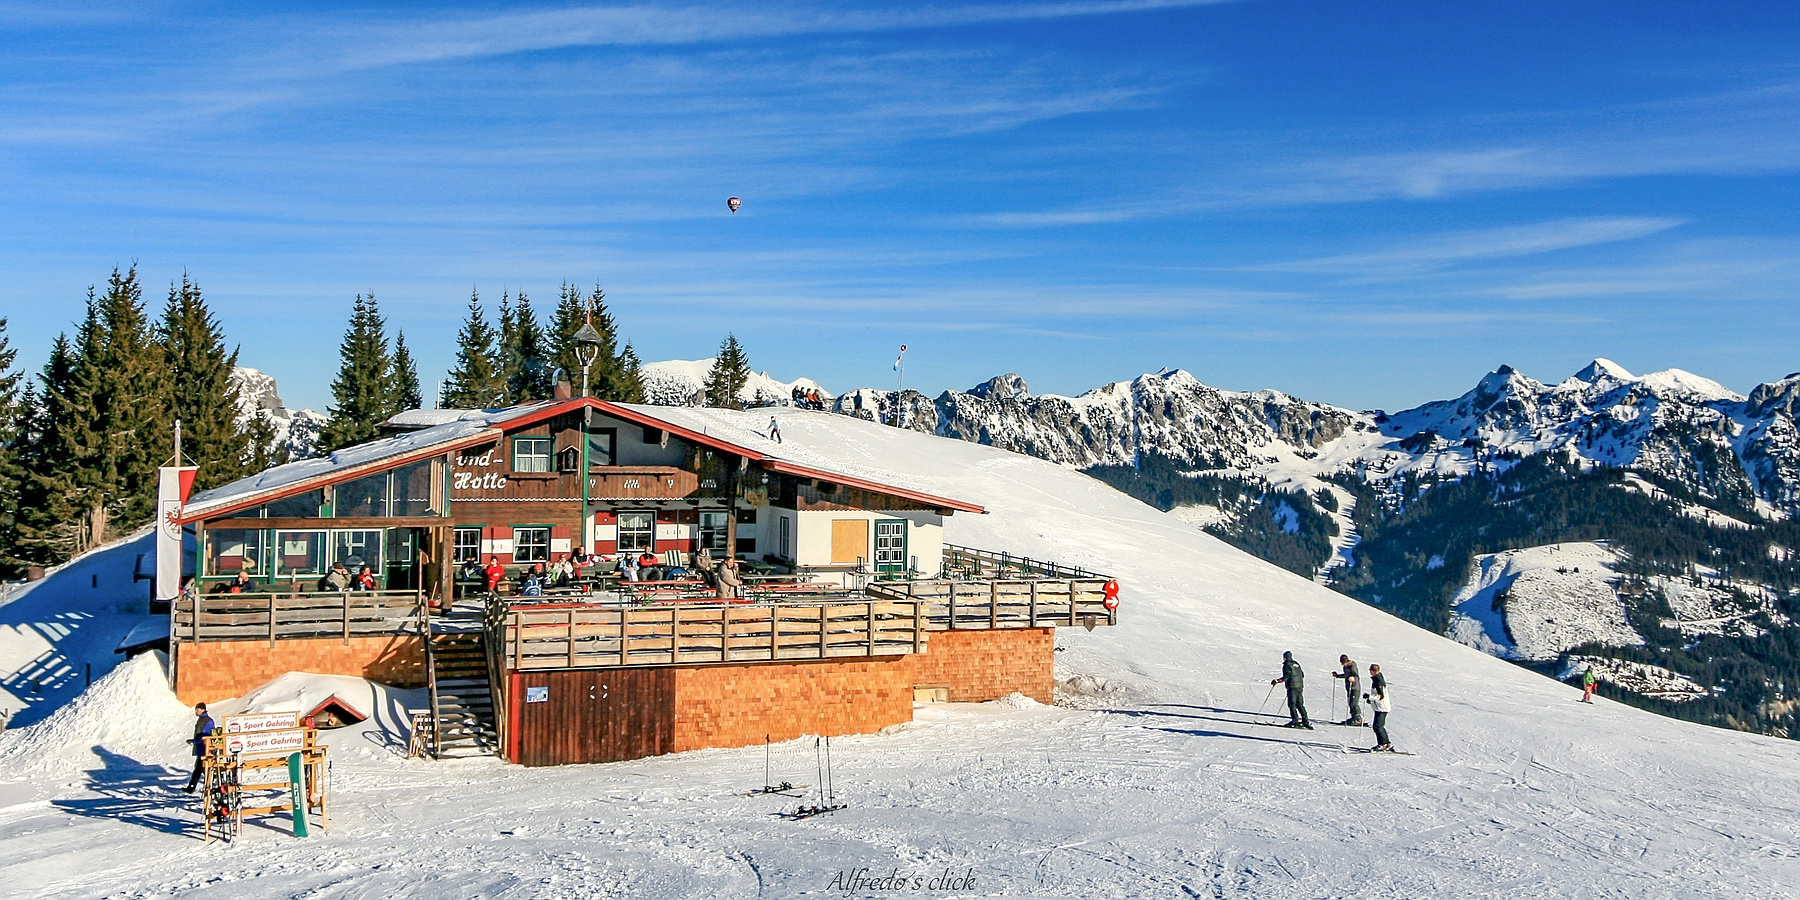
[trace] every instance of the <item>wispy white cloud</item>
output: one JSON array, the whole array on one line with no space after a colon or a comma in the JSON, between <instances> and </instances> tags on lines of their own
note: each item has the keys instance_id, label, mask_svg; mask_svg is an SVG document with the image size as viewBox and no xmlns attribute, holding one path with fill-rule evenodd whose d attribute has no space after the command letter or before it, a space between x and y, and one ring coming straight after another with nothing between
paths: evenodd
<instances>
[{"instance_id":1,"label":"wispy white cloud","mask_svg":"<svg viewBox=\"0 0 1800 900\"><path fill-rule=\"evenodd\" d=\"M1365 276L1392 277L1440 269L1471 261L1522 257L1599 244L1626 241L1662 232L1682 224L1680 219L1660 217L1597 217L1558 220L1530 225L1467 231L1412 240L1384 249L1360 253L1338 255L1253 267L1259 270L1356 274Z\"/></svg>"}]
</instances>

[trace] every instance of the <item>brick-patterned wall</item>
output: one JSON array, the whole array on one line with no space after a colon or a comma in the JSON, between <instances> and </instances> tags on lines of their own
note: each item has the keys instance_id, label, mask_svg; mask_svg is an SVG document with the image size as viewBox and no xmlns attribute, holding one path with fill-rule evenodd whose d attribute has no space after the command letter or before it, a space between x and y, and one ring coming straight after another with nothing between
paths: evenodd
<instances>
[{"instance_id":1,"label":"brick-patterned wall","mask_svg":"<svg viewBox=\"0 0 1800 900\"><path fill-rule=\"evenodd\" d=\"M930 633L926 654L911 656L914 686L948 686L952 702L982 702L1004 697L1015 691L1047 705L1054 701L1054 628L1029 628L989 630L955 630Z\"/></svg>"},{"instance_id":2,"label":"brick-patterned wall","mask_svg":"<svg viewBox=\"0 0 1800 900\"><path fill-rule=\"evenodd\" d=\"M912 657L880 657L865 660L680 667L676 670L674 750L759 745L767 738L780 742L808 734L833 735L874 732L890 725L912 721Z\"/></svg>"},{"instance_id":3,"label":"brick-patterned wall","mask_svg":"<svg viewBox=\"0 0 1800 900\"><path fill-rule=\"evenodd\" d=\"M416 636L351 637L347 645L341 637L278 640L273 648L266 641L179 643L176 648L177 697L184 703L208 702L242 695L277 676L292 671L353 676L402 687L418 687L426 684L423 644Z\"/></svg>"}]
</instances>

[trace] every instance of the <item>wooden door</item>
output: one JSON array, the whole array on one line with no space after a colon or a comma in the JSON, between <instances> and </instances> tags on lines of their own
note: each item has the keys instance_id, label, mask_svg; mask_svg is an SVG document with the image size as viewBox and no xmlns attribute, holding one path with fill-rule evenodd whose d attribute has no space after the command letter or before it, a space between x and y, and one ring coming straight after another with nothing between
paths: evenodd
<instances>
[{"instance_id":1,"label":"wooden door","mask_svg":"<svg viewBox=\"0 0 1800 900\"><path fill-rule=\"evenodd\" d=\"M831 563L853 564L868 557L869 538L868 533L869 521L861 519L832 519L831 546Z\"/></svg>"},{"instance_id":2,"label":"wooden door","mask_svg":"<svg viewBox=\"0 0 1800 900\"><path fill-rule=\"evenodd\" d=\"M510 699L517 711L519 763L530 766L619 761L663 754L673 750L674 722L674 672L672 668L630 668L519 672L519 695Z\"/></svg>"}]
</instances>

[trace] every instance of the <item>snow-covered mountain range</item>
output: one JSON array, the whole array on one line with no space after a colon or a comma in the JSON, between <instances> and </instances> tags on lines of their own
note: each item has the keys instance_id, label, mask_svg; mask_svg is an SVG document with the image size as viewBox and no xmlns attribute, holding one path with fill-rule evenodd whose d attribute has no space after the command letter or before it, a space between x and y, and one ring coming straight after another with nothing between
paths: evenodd
<instances>
[{"instance_id":1,"label":"snow-covered mountain range","mask_svg":"<svg viewBox=\"0 0 1800 900\"><path fill-rule=\"evenodd\" d=\"M913 429L988 444L1078 467L1135 464L1143 453L1154 453L1197 470L1232 470L1284 482L1346 473L1377 483L1410 474L1453 477L1499 461L1553 452L1585 465L1628 467L1659 475L1696 492L1779 516L1800 511L1800 452L1794 421L1800 374L1759 386L1746 398L1708 379L1675 368L1637 377L1609 360L1598 359L1572 376L1551 386L1502 365L1464 395L1388 415L1380 411L1359 412L1290 397L1277 391L1233 392L1209 387L1184 370L1168 370L1102 386L1076 397L1033 395L1019 375L1003 375L967 391L946 391L934 400L917 393L860 389L837 397L835 411Z\"/></svg>"}]
</instances>

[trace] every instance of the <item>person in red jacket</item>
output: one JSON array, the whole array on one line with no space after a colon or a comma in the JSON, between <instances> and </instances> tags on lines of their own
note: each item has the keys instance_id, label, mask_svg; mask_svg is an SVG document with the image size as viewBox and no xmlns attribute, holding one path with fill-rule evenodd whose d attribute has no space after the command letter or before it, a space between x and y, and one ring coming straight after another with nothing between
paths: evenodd
<instances>
[{"instance_id":1,"label":"person in red jacket","mask_svg":"<svg viewBox=\"0 0 1800 900\"><path fill-rule=\"evenodd\" d=\"M497 593L497 586L505 577L506 573L505 569L499 562L497 556L490 558L490 563L484 571L488 594Z\"/></svg>"}]
</instances>

